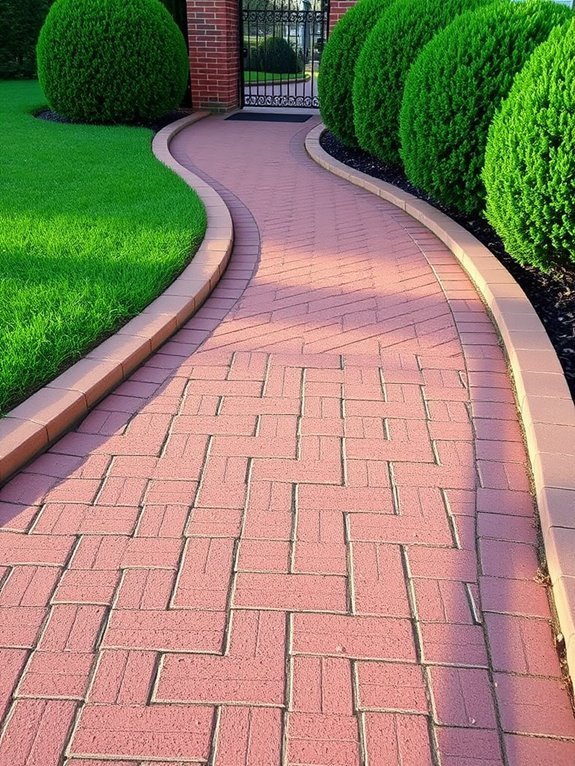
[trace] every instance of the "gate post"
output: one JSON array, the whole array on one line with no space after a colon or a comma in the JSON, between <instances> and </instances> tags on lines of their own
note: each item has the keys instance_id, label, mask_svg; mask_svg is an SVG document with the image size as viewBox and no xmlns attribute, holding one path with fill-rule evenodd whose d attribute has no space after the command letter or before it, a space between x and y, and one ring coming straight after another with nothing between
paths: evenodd
<instances>
[{"instance_id":1,"label":"gate post","mask_svg":"<svg viewBox=\"0 0 575 766\"><path fill-rule=\"evenodd\" d=\"M192 104L195 109L208 109L214 111L227 111L239 107L239 79L240 75L239 28L240 0L187 0L187 10Z\"/></svg>"},{"instance_id":2,"label":"gate post","mask_svg":"<svg viewBox=\"0 0 575 766\"><path fill-rule=\"evenodd\" d=\"M354 5L356 4L357 0L331 0L330 7L330 31L345 12Z\"/></svg>"}]
</instances>

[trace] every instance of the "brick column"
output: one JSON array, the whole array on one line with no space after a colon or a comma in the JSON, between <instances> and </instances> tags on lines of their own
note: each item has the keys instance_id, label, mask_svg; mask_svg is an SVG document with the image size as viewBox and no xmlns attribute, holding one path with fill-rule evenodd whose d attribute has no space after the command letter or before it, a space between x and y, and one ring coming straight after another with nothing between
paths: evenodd
<instances>
[{"instance_id":1,"label":"brick column","mask_svg":"<svg viewBox=\"0 0 575 766\"><path fill-rule=\"evenodd\" d=\"M330 32L334 26L344 13L351 7L356 4L356 0L333 0L330 4Z\"/></svg>"},{"instance_id":2,"label":"brick column","mask_svg":"<svg viewBox=\"0 0 575 766\"><path fill-rule=\"evenodd\" d=\"M187 0L187 10L192 102L194 108L221 111L233 109L239 107L239 78L240 74L239 39L239 18L240 0Z\"/></svg>"}]
</instances>

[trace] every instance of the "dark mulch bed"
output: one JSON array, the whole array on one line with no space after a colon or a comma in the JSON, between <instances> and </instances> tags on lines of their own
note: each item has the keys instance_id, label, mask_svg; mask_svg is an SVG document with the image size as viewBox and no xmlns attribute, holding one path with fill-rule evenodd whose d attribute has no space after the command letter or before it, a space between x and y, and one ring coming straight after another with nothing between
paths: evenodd
<instances>
[{"instance_id":1,"label":"dark mulch bed","mask_svg":"<svg viewBox=\"0 0 575 766\"><path fill-rule=\"evenodd\" d=\"M392 184L431 204L446 214L469 231L488 248L507 269L525 292L545 327L561 363L572 395L575 400L575 270L570 271L564 270L546 274L532 267L520 265L506 252L502 242L490 225L482 219L464 217L436 202L423 192L410 184L401 169L386 166L367 153L344 146L333 134L325 131L321 137L320 142L325 151L338 160L369 175Z\"/></svg>"},{"instance_id":2,"label":"dark mulch bed","mask_svg":"<svg viewBox=\"0 0 575 766\"><path fill-rule=\"evenodd\" d=\"M193 111L181 108L172 111L152 121L137 123L133 123L126 127L145 127L157 132L166 126L177 120L190 115ZM72 124L72 121L47 108L42 109L35 113L35 117L53 122L57 122L67 124Z\"/></svg>"}]
</instances>

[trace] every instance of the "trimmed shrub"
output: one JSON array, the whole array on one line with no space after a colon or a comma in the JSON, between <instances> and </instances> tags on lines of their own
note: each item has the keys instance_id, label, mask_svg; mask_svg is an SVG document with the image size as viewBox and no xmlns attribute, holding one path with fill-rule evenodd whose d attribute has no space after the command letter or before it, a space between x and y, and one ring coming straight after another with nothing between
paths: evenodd
<instances>
[{"instance_id":1,"label":"trimmed shrub","mask_svg":"<svg viewBox=\"0 0 575 766\"><path fill-rule=\"evenodd\" d=\"M158 0L56 0L41 31L37 47L39 80L52 109L73 121L96 123L129 123L154 119L179 105L185 92L188 75L187 49L183 36L170 14Z\"/></svg>"},{"instance_id":2,"label":"trimmed shrub","mask_svg":"<svg viewBox=\"0 0 575 766\"><path fill-rule=\"evenodd\" d=\"M381 17L366 39L356 65L353 86L353 114L356 137L360 147L390 165L400 165L399 117L405 82L409 69L423 47L439 31L465 10L470 10L492 1L490 0L397 0Z\"/></svg>"},{"instance_id":3,"label":"trimmed shrub","mask_svg":"<svg viewBox=\"0 0 575 766\"><path fill-rule=\"evenodd\" d=\"M547 270L553 267L575 265L575 20L567 26L556 29L547 41L536 50L525 67L517 76L508 97L503 103L490 128L487 144L483 176L487 195L487 218L501 237L509 254L522 263L527 263Z\"/></svg>"},{"instance_id":4,"label":"trimmed shrub","mask_svg":"<svg viewBox=\"0 0 575 766\"><path fill-rule=\"evenodd\" d=\"M497 109L510 90L515 75L523 66L538 44L546 40L553 28L570 17L569 9L548 0L527 0L520 2L498 1L483 8L461 15L432 39L423 49L411 68L406 81L400 117L401 156L409 180L439 201L466 214L478 214L483 211L485 192L481 175L489 126Z\"/></svg>"},{"instance_id":5,"label":"trimmed shrub","mask_svg":"<svg viewBox=\"0 0 575 766\"><path fill-rule=\"evenodd\" d=\"M34 78L36 74L36 62L35 49L40 31L53 0L0 0L0 79L27 78Z\"/></svg>"},{"instance_id":6,"label":"trimmed shrub","mask_svg":"<svg viewBox=\"0 0 575 766\"><path fill-rule=\"evenodd\" d=\"M394 0L359 0L356 5L351 7L339 20L328 38L323 49L318 80L318 92L321 116L327 128L345 144L351 146L357 146L353 118L353 110L352 95L354 72L358 56L367 36L382 14Z\"/></svg>"},{"instance_id":7,"label":"trimmed shrub","mask_svg":"<svg viewBox=\"0 0 575 766\"><path fill-rule=\"evenodd\" d=\"M258 49L257 60L257 69L271 73L296 73L301 72L303 68L303 64L293 48L285 38L281 37L267 37L260 45Z\"/></svg>"}]
</instances>

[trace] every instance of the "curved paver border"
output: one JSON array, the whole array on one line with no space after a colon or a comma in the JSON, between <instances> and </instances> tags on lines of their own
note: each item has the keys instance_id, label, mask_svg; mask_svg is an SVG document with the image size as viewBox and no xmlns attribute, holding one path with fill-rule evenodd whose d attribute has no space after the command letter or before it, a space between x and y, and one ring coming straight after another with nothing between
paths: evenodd
<instances>
[{"instance_id":1,"label":"curved paver border","mask_svg":"<svg viewBox=\"0 0 575 766\"><path fill-rule=\"evenodd\" d=\"M87 414L94 405L124 380L191 317L216 286L228 263L233 245L233 227L231 215L221 196L205 181L179 164L170 154L169 143L181 130L206 116L208 112L200 112L174 122L157 133L152 141L152 150L158 159L181 177L199 195L206 209L208 221L205 237L193 259L176 280L141 313L59 376L8 413L0 422L0 486L38 454L43 451Z\"/></svg>"},{"instance_id":2,"label":"curved paver border","mask_svg":"<svg viewBox=\"0 0 575 766\"><path fill-rule=\"evenodd\" d=\"M524 430L527 452L530 461L546 556L559 623L565 640L568 665L572 681L575 685L575 408L560 363L542 324L522 289L496 257L469 232L429 204L400 189L351 168L330 156L320 145L320 137L326 126L320 124L311 130L306 137L306 149L310 157L328 171L394 204L433 232L454 254L475 285L492 316L501 336L515 384L517 406Z\"/></svg>"}]
</instances>

